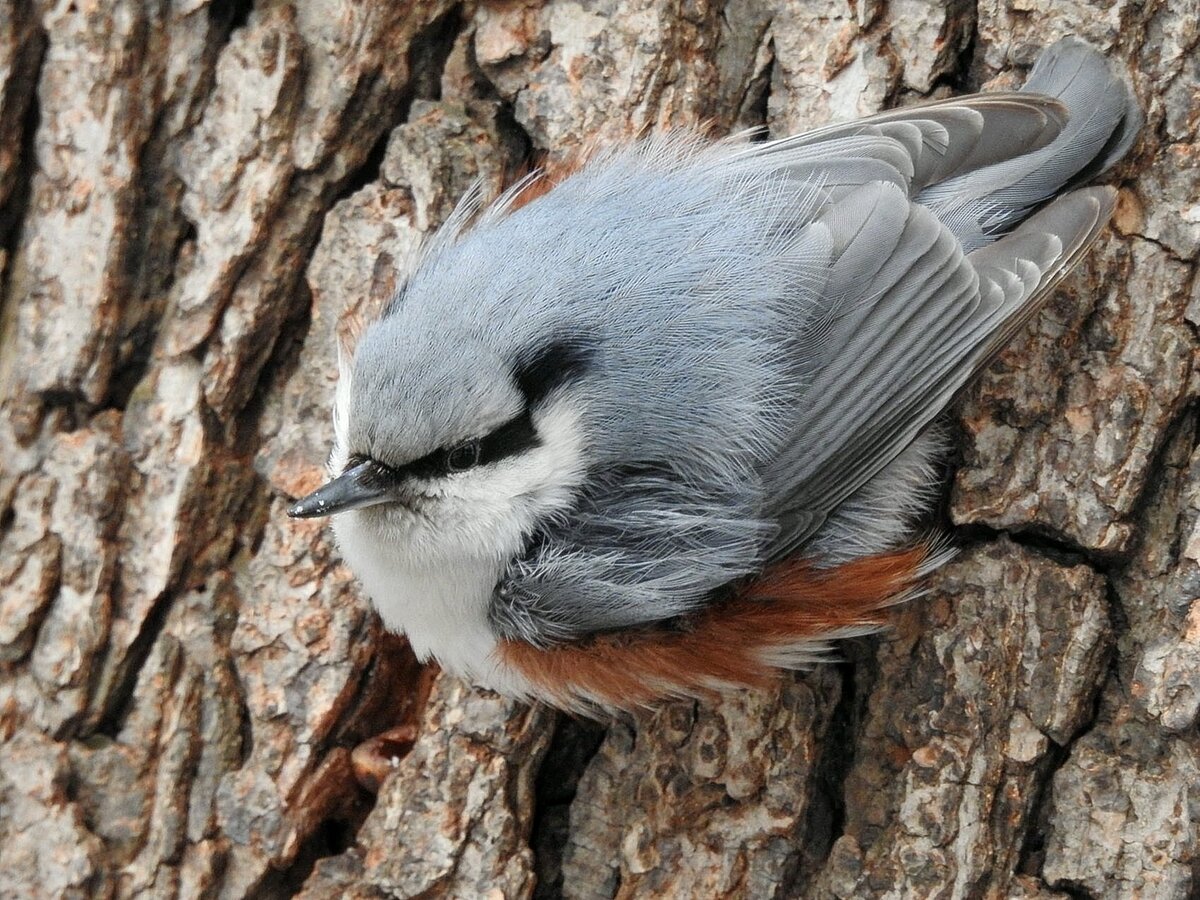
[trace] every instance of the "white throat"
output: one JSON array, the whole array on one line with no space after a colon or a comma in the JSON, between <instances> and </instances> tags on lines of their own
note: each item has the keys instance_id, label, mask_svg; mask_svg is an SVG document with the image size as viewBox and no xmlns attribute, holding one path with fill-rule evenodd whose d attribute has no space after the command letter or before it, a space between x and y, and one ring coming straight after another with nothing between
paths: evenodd
<instances>
[{"instance_id":1,"label":"white throat","mask_svg":"<svg viewBox=\"0 0 1200 900\"><path fill-rule=\"evenodd\" d=\"M377 530L360 514L350 513L335 518L335 531L343 556L364 585L388 630L405 634L418 658L425 662L432 657L449 671L503 691L506 684L494 655L497 641L486 616L490 599L502 570L492 557L422 558L403 552L389 542L381 541Z\"/></svg>"}]
</instances>

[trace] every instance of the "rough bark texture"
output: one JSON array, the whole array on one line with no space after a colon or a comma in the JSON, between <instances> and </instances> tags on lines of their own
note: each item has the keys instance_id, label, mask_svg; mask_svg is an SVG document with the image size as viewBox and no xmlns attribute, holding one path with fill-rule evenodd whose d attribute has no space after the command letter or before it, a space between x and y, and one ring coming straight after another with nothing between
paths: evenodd
<instances>
[{"instance_id":1,"label":"rough bark texture","mask_svg":"<svg viewBox=\"0 0 1200 900\"><path fill-rule=\"evenodd\" d=\"M1194 0L496 0L467 4L441 0L1 0L0 22L0 896L611 897L1188 897L1200 892L1200 468L1196 360L1200 302L1200 10ZM1043 45L1074 30L1129 64L1149 118L1143 141L1117 174L1122 198L1113 231L956 409L958 449L940 522L964 549L881 638L847 643L844 662L711 705L680 703L605 726L573 721L421 673L404 644L383 634L320 523L286 521L286 501L321 481L338 341L387 296L409 251L476 177L494 189L537 152L559 157L590 138L631 135L651 126L704 123L717 132L762 124L777 135L928 96L1016 82ZM360 741L398 722L415 726L418 740L373 798L352 779L350 751Z\"/></svg>"}]
</instances>

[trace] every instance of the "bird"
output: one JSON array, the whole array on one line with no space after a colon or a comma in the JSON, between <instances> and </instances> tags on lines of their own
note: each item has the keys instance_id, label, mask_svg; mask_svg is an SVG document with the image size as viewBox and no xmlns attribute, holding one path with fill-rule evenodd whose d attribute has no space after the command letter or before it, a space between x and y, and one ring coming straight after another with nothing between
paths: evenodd
<instances>
[{"instance_id":1,"label":"bird","mask_svg":"<svg viewBox=\"0 0 1200 900\"><path fill-rule=\"evenodd\" d=\"M390 630L404 634L418 657L503 696L599 715L768 684L782 672L827 659L833 641L883 628L888 608L912 596L952 551L914 525L939 491L942 411L1025 323L1089 248L1114 213L1116 189L1085 184L1115 165L1135 142L1144 118L1127 77L1084 40L1068 36L1044 49L1021 88L926 102L776 140L744 134L719 139L676 128L594 149L557 173L535 172L488 201L476 185L422 248L382 313L339 360L328 482L287 509L292 517L330 516L336 545Z\"/></svg>"}]
</instances>

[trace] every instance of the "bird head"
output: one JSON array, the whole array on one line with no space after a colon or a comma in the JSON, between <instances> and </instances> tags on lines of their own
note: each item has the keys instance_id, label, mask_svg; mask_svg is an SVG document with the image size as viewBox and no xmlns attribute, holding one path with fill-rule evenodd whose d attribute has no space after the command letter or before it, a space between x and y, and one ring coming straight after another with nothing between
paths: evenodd
<instances>
[{"instance_id":1,"label":"bird head","mask_svg":"<svg viewBox=\"0 0 1200 900\"><path fill-rule=\"evenodd\" d=\"M289 508L292 517L331 516L353 520L355 532L395 546L396 551L435 560L488 552L509 555L542 519L565 507L583 478L582 390L592 353L584 342L558 339L534 340L508 353L467 332L447 336L394 312L374 324L362 337L351 363L342 366L335 404L335 443L330 459L331 480Z\"/></svg>"}]
</instances>

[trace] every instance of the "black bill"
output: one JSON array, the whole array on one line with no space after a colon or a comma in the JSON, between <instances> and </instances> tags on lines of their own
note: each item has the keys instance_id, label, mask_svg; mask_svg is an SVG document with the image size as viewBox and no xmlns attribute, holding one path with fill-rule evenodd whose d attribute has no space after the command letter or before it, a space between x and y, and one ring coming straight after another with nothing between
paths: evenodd
<instances>
[{"instance_id":1,"label":"black bill","mask_svg":"<svg viewBox=\"0 0 1200 900\"><path fill-rule=\"evenodd\" d=\"M287 511L288 517L299 518L321 517L385 502L391 499L391 488L380 479L375 462L367 461L345 470L341 475L294 503Z\"/></svg>"}]
</instances>

